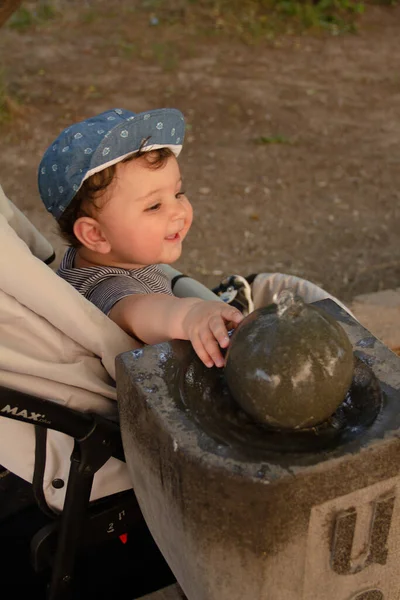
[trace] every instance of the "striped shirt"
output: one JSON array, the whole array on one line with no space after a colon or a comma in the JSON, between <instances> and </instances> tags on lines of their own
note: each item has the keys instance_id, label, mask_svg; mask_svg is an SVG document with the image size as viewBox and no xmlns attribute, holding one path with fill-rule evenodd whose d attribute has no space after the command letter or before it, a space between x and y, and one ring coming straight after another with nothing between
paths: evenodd
<instances>
[{"instance_id":1,"label":"striped shirt","mask_svg":"<svg viewBox=\"0 0 400 600\"><path fill-rule=\"evenodd\" d=\"M171 285L168 278L158 265L150 265L135 269L126 269L107 266L98 266L75 268L74 263L77 252L75 248L70 247L65 253L57 273L61 277L67 281L85 297L99 308L103 312L108 315L114 305L123 298L135 294L151 294L156 293L172 295Z\"/></svg>"}]
</instances>

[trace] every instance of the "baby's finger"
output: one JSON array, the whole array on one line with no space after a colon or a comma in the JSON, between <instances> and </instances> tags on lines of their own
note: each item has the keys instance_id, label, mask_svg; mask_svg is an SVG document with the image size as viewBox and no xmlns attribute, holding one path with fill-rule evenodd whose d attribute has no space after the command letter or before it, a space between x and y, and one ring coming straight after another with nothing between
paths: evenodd
<instances>
[{"instance_id":1,"label":"baby's finger","mask_svg":"<svg viewBox=\"0 0 400 600\"><path fill-rule=\"evenodd\" d=\"M191 337L191 342L194 349L197 355L204 364L209 368L214 367L214 362L211 357L206 350L203 343L198 335Z\"/></svg>"},{"instance_id":2,"label":"baby's finger","mask_svg":"<svg viewBox=\"0 0 400 600\"><path fill-rule=\"evenodd\" d=\"M225 363L224 359L221 352L217 341L212 331L210 329L200 332L200 338L205 350L212 359L214 364L218 367L223 367Z\"/></svg>"},{"instance_id":3,"label":"baby's finger","mask_svg":"<svg viewBox=\"0 0 400 600\"><path fill-rule=\"evenodd\" d=\"M220 347L225 348L229 345L229 341L228 330L223 319L220 315L216 315L210 319L209 326L213 337L217 340Z\"/></svg>"},{"instance_id":4,"label":"baby's finger","mask_svg":"<svg viewBox=\"0 0 400 600\"><path fill-rule=\"evenodd\" d=\"M238 324L242 321L244 317L242 313L237 309L233 307L228 305L229 306L224 306L224 307L220 313L224 320L229 321L231 321L237 324Z\"/></svg>"},{"instance_id":5,"label":"baby's finger","mask_svg":"<svg viewBox=\"0 0 400 600\"><path fill-rule=\"evenodd\" d=\"M237 323L230 321L232 322L226 323L226 327L228 331L228 335L230 331L236 329L238 327L239 323Z\"/></svg>"}]
</instances>

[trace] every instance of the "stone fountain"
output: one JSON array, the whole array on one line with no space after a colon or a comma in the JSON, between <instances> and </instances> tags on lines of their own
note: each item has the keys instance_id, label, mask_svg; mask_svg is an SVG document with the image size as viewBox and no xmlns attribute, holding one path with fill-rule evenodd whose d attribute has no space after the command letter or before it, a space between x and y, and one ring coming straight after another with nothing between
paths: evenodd
<instances>
[{"instance_id":1,"label":"stone fountain","mask_svg":"<svg viewBox=\"0 0 400 600\"><path fill-rule=\"evenodd\" d=\"M149 529L189 600L400 600L400 576L398 572L399 522L400 408L400 359L330 299L314 303L340 323L352 345L355 366L351 386L343 401L330 417L312 427L292 429L271 428L256 422L240 408L229 392L222 369L206 369L197 358L188 342L174 341L122 354L117 359L117 385L122 435L126 459L135 491Z\"/></svg>"}]
</instances>

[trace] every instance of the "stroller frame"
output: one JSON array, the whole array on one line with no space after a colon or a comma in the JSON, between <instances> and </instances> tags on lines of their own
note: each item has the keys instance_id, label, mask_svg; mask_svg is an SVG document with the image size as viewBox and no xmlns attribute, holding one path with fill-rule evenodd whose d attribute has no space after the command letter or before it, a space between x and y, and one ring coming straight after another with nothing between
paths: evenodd
<instances>
[{"instance_id":1,"label":"stroller frame","mask_svg":"<svg viewBox=\"0 0 400 600\"><path fill-rule=\"evenodd\" d=\"M143 518L133 490L124 491L90 503L90 495L95 474L111 456L124 460L119 425L97 414L83 413L53 402L12 389L0 385L0 416L35 424L35 466L32 484L34 496L40 510L53 519L51 523L43 527L33 537L31 543L32 562L36 572L51 567L51 577L47 593L47 600L73 600L75 584L74 567L78 550L83 546L121 535L126 532L128 526ZM67 485L64 507L60 515L52 510L46 502L43 490L43 479L46 456L47 429L53 429L71 436L76 441L70 458L71 463ZM54 480L53 486L63 487L63 480Z\"/></svg>"}]
</instances>

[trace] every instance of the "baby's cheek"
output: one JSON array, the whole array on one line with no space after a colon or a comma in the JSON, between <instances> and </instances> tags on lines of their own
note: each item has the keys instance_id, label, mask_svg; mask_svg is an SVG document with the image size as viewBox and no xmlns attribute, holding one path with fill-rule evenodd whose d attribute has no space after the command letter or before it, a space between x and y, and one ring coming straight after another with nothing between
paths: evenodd
<instances>
[{"instance_id":1,"label":"baby's cheek","mask_svg":"<svg viewBox=\"0 0 400 600\"><path fill-rule=\"evenodd\" d=\"M191 223L188 223L185 227L181 235L182 240L185 239L185 238L188 233L190 229Z\"/></svg>"},{"instance_id":2,"label":"baby's cheek","mask_svg":"<svg viewBox=\"0 0 400 600\"><path fill-rule=\"evenodd\" d=\"M192 224L193 220L193 211L191 208L189 212L188 210L188 214L186 222L186 232L189 230Z\"/></svg>"}]
</instances>

